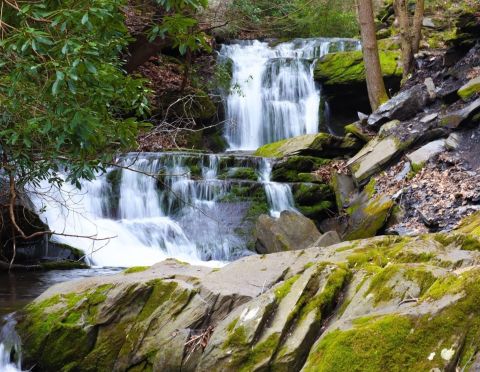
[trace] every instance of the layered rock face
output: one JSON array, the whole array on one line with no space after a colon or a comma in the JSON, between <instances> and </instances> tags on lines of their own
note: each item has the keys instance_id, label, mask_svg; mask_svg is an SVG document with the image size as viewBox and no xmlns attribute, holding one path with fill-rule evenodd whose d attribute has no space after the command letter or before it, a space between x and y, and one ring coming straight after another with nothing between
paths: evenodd
<instances>
[{"instance_id":1,"label":"layered rock face","mask_svg":"<svg viewBox=\"0 0 480 372\"><path fill-rule=\"evenodd\" d=\"M219 269L191 266L171 259L148 268L136 267L114 276L92 278L59 284L49 289L24 310L19 322L27 368L35 363L40 370L87 371L299 371L404 370L451 370L456 367L474 371L478 364L477 343L480 332L480 263L479 216L472 216L454 233L409 237L384 236L327 246L244 258Z\"/></svg>"}]
</instances>

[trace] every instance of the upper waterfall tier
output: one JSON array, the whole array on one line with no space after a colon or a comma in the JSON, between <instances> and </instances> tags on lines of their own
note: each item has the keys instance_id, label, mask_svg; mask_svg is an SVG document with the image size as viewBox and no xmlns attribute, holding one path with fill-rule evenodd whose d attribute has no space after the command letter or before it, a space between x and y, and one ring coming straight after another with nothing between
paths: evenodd
<instances>
[{"instance_id":1,"label":"upper waterfall tier","mask_svg":"<svg viewBox=\"0 0 480 372\"><path fill-rule=\"evenodd\" d=\"M233 64L231 90L225 98L226 120L225 135L231 150L253 150L267 143L304 134L317 133L319 128L320 87L314 82L313 69L315 60L329 52L360 49L360 43L352 39L297 39L290 42L282 43L272 47L266 42L254 41L243 41L228 45L223 45L220 51L220 59L226 61L230 60Z\"/></svg>"}]
</instances>

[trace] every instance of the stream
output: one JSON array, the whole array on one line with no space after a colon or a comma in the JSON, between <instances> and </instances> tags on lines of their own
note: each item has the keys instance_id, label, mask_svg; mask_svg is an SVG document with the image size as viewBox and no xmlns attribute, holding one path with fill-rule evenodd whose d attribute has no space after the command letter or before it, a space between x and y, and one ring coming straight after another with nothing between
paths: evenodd
<instances>
[{"instance_id":1,"label":"stream","mask_svg":"<svg viewBox=\"0 0 480 372\"><path fill-rule=\"evenodd\" d=\"M358 41L347 39L299 39L273 46L261 41L242 41L222 46L219 52L219 61L231 61L233 75L231 85L233 89L224 97L226 117L225 137L229 145L229 152L222 154L208 154L196 152L136 153L125 154L117 160L120 167L111 168L91 182L83 182L80 192L68 184L57 190L46 183L32 191L32 199L42 218L52 230L78 236L95 236L96 240L75 237L57 236L53 238L57 242L67 244L83 251L92 269L80 270L18 273L0 276L0 316L4 316L3 326L0 330L0 371L16 371L20 369L21 353L20 343L14 329L15 320L11 313L25 305L54 283L88 276L112 274L125 267L153 264L171 257L190 263L218 267L244 256L255 254L247 247L251 243L252 211L262 209L273 217L279 217L283 210L296 211L290 184L272 182L272 160L252 156L251 152L263 144L295 136L323 131L335 132L328 125L328 104L322 100L321 87L312 79L315 60L332 51L360 49Z\"/></svg>"}]
</instances>

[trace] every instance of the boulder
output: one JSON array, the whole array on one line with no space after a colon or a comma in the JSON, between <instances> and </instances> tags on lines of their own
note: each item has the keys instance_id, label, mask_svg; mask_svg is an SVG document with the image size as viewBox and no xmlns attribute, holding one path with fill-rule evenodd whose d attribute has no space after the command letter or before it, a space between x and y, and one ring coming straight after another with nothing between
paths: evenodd
<instances>
[{"instance_id":1,"label":"boulder","mask_svg":"<svg viewBox=\"0 0 480 372\"><path fill-rule=\"evenodd\" d=\"M287 211L283 211L278 219L266 215L262 215L258 218L256 226L256 243L255 245L257 252L262 254L287 251L303 249L313 245L320 237L320 233L313 222L313 221L296 212Z\"/></svg>"},{"instance_id":2,"label":"boulder","mask_svg":"<svg viewBox=\"0 0 480 372\"><path fill-rule=\"evenodd\" d=\"M472 79L458 90L458 94L462 99L466 101L470 99L474 94L480 93L480 76L473 79Z\"/></svg>"},{"instance_id":3,"label":"boulder","mask_svg":"<svg viewBox=\"0 0 480 372\"><path fill-rule=\"evenodd\" d=\"M265 145L257 149L254 155L259 156L273 158L278 158L286 156L301 155L314 156L326 158L333 158L337 156L341 156L355 153L361 146L360 141L356 138L350 135L343 137L336 136L326 133L320 133L316 134L309 134L286 139Z\"/></svg>"},{"instance_id":4,"label":"boulder","mask_svg":"<svg viewBox=\"0 0 480 372\"><path fill-rule=\"evenodd\" d=\"M348 125L344 127L345 133L349 133L357 137L364 142L368 142L369 141L374 137L374 133L367 131L367 130L361 123L361 121L360 121Z\"/></svg>"},{"instance_id":5,"label":"boulder","mask_svg":"<svg viewBox=\"0 0 480 372\"><path fill-rule=\"evenodd\" d=\"M346 52L331 53L327 54L318 61L315 67L314 74L315 79L321 82L325 86L354 84L364 82L366 78L362 51L352 51ZM399 65L400 53L396 51L381 50L379 53L382 70L384 77L392 77L394 76L401 77L402 73L402 69Z\"/></svg>"},{"instance_id":6,"label":"boulder","mask_svg":"<svg viewBox=\"0 0 480 372\"><path fill-rule=\"evenodd\" d=\"M348 205L350 201L350 197L352 196L355 191L355 185L353 180L351 176L346 175L338 173L335 173L332 178L332 186L335 194L336 202L338 210L341 210Z\"/></svg>"},{"instance_id":7,"label":"boulder","mask_svg":"<svg viewBox=\"0 0 480 372\"><path fill-rule=\"evenodd\" d=\"M124 371L129 370L184 371L351 371L353 366L359 370L455 370L477 360L471 352L477 347L480 288L480 252L466 249L464 244L474 238L466 232L408 237L384 236L297 251L245 257L220 269L193 266L174 260L168 260L148 268L135 268L116 275L94 277L58 284L50 288L20 313L17 329L22 339L23 367L49 371L65 370L88 371Z\"/></svg>"},{"instance_id":8,"label":"boulder","mask_svg":"<svg viewBox=\"0 0 480 372\"><path fill-rule=\"evenodd\" d=\"M388 162L398 155L412 143L413 139L402 142L394 136L388 136L388 137L381 139L377 137L370 141L364 148L348 161L347 165L348 165L356 182L360 183L379 171L381 171Z\"/></svg>"},{"instance_id":9,"label":"boulder","mask_svg":"<svg viewBox=\"0 0 480 372\"><path fill-rule=\"evenodd\" d=\"M374 112L370 116L367 121L369 126L373 128L379 128L382 124L392 120L405 120L414 116L428 104L430 100L430 97L427 89L425 85L414 85L414 86L396 95L391 99L382 105Z\"/></svg>"},{"instance_id":10,"label":"boulder","mask_svg":"<svg viewBox=\"0 0 480 372\"><path fill-rule=\"evenodd\" d=\"M442 117L441 117L440 121L440 125L447 128L454 129L458 128L462 124L472 118L476 113L480 111L480 97L466 106L460 109L453 112L448 113Z\"/></svg>"},{"instance_id":11,"label":"boulder","mask_svg":"<svg viewBox=\"0 0 480 372\"><path fill-rule=\"evenodd\" d=\"M350 240L366 238L375 236L385 225L391 213L394 203L392 199L385 195L378 195L372 196L370 190L364 190L353 199L346 211L348 215L348 219L346 229L342 236L343 240Z\"/></svg>"},{"instance_id":12,"label":"boulder","mask_svg":"<svg viewBox=\"0 0 480 372\"><path fill-rule=\"evenodd\" d=\"M301 183L292 184L293 197L297 208L302 214L311 219L318 220L323 218L331 212L333 205L333 196L332 191L329 185L323 184Z\"/></svg>"},{"instance_id":13,"label":"boulder","mask_svg":"<svg viewBox=\"0 0 480 372\"><path fill-rule=\"evenodd\" d=\"M329 231L325 233L315 242L314 246L317 247L325 247L333 245L341 242L341 239L339 235L336 231Z\"/></svg>"},{"instance_id":14,"label":"boulder","mask_svg":"<svg viewBox=\"0 0 480 372\"><path fill-rule=\"evenodd\" d=\"M412 169L417 169L422 166L430 159L441 152L445 151L446 145L446 140L442 139L438 139L440 140L433 141L421 147L413 152L406 155L412 166Z\"/></svg>"}]
</instances>

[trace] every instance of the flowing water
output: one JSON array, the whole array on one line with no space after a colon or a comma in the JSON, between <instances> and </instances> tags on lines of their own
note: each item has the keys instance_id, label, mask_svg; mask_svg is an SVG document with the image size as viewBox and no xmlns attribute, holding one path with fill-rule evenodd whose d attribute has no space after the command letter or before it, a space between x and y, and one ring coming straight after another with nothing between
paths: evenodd
<instances>
[{"instance_id":1,"label":"flowing water","mask_svg":"<svg viewBox=\"0 0 480 372\"><path fill-rule=\"evenodd\" d=\"M221 46L220 61L232 61L232 89L225 98L226 106L227 124L225 134L231 150L253 150L264 144L299 135L317 133L321 124L319 113L321 90L314 80L313 73L316 60L329 52L360 49L359 41L349 39L298 39L271 47L267 42L253 41L243 41Z\"/></svg>"}]
</instances>

